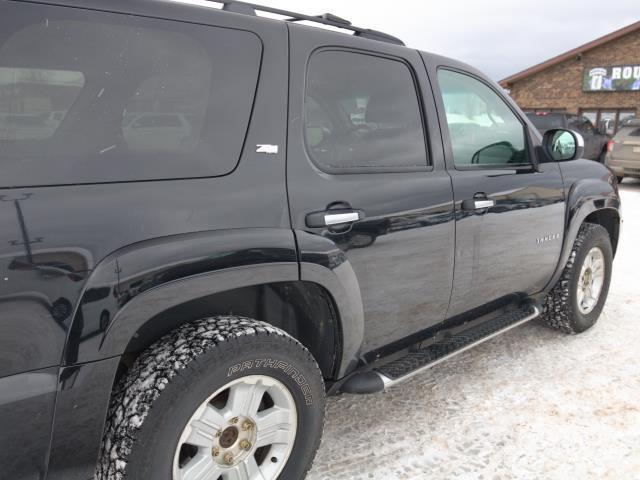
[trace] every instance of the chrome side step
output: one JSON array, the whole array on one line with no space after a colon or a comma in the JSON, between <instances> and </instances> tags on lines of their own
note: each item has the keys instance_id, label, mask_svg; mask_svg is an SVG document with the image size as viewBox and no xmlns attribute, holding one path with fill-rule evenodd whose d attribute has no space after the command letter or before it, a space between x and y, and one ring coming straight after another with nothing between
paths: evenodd
<instances>
[{"instance_id":1,"label":"chrome side step","mask_svg":"<svg viewBox=\"0 0 640 480\"><path fill-rule=\"evenodd\" d=\"M347 379L339 390L346 393L374 393L398 384L456 355L468 350L509 330L536 318L541 314L537 305L527 304L519 308L512 310L486 322L451 336L442 341L408 354L385 365L366 372L358 373Z\"/></svg>"}]
</instances>

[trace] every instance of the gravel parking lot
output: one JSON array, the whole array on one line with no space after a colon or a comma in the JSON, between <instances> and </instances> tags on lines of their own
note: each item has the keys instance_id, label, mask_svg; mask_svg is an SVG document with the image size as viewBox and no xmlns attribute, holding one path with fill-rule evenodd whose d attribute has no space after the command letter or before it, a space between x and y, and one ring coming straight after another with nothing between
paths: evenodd
<instances>
[{"instance_id":1,"label":"gravel parking lot","mask_svg":"<svg viewBox=\"0 0 640 480\"><path fill-rule=\"evenodd\" d=\"M576 479L640 479L640 326L638 314L640 287L637 274L640 269L640 181L626 179L621 187L624 224L607 305L597 325L582 335L568 336L548 329L537 322L526 324L440 365L384 393L365 396L344 395L329 399L324 438L309 479Z\"/></svg>"}]
</instances>

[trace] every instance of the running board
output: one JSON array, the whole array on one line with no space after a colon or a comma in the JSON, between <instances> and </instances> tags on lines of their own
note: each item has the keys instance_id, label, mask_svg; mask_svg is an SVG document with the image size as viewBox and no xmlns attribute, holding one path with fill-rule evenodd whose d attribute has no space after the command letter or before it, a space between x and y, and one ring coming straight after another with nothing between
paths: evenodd
<instances>
[{"instance_id":1,"label":"running board","mask_svg":"<svg viewBox=\"0 0 640 480\"><path fill-rule=\"evenodd\" d=\"M540 315L538 307L532 304L526 304L517 309L508 311L499 316L468 329L450 336L443 340L418 350L408 353L404 356L387 364L365 372L357 373L347 379L340 388L340 392L361 394L378 392L402 382L452 357L522 324L534 319Z\"/></svg>"}]
</instances>

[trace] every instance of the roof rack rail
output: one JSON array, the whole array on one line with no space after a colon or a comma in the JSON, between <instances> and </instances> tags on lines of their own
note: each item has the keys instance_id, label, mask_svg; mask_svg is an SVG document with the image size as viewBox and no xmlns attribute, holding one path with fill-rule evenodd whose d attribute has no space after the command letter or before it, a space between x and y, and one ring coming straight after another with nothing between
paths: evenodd
<instances>
[{"instance_id":1,"label":"roof rack rail","mask_svg":"<svg viewBox=\"0 0 640 480\"><path fill-rule=\"evenodd\" d=\"M405 46L404 42L398 38L380 31L353 26L351 22L329 13L315 16L307 15L266 6L234 0L209 0L218 3L223 3L223 10L231 12L255 16L257 11L270 13L283 16L285 21L289 22L308 21L321 24L353 31L353 35L360 37Z\"/></svg>"}]
</instances>

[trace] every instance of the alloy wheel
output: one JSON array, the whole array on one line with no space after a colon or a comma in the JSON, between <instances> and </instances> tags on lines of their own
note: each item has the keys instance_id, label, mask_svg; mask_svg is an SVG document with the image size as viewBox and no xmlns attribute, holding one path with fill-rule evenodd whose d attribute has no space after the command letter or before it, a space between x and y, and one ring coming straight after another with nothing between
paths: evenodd
<instances>
[{"instance_id":1,"label":"alloy wheel","mask_svg":"<svg viewBox=\"0 0 640 480\"><path fill-rule=\"evenodd\" d=\"M587 315L593 311L597 304L604 285L605 277L605 261L603 251L598 247L593 247L586 255L582 265L578 281L577 290L577 298L578 308L581 314Z\"/></svg>"},{"instance_id":2,"label":"alloy wheel","mask_svg":"<svg viewBox=\"0 0 640 480\"><path fill-rule=\"evenodd\" d=\"M292 451L296 436L297 424L297 414L295 402L287 387L279 381L267 376L253 375L240 378L227 384L202 403L188 422L178 442L173 463L173 480L275 480L282 471Z\"/></svg>"}]
</instances>

